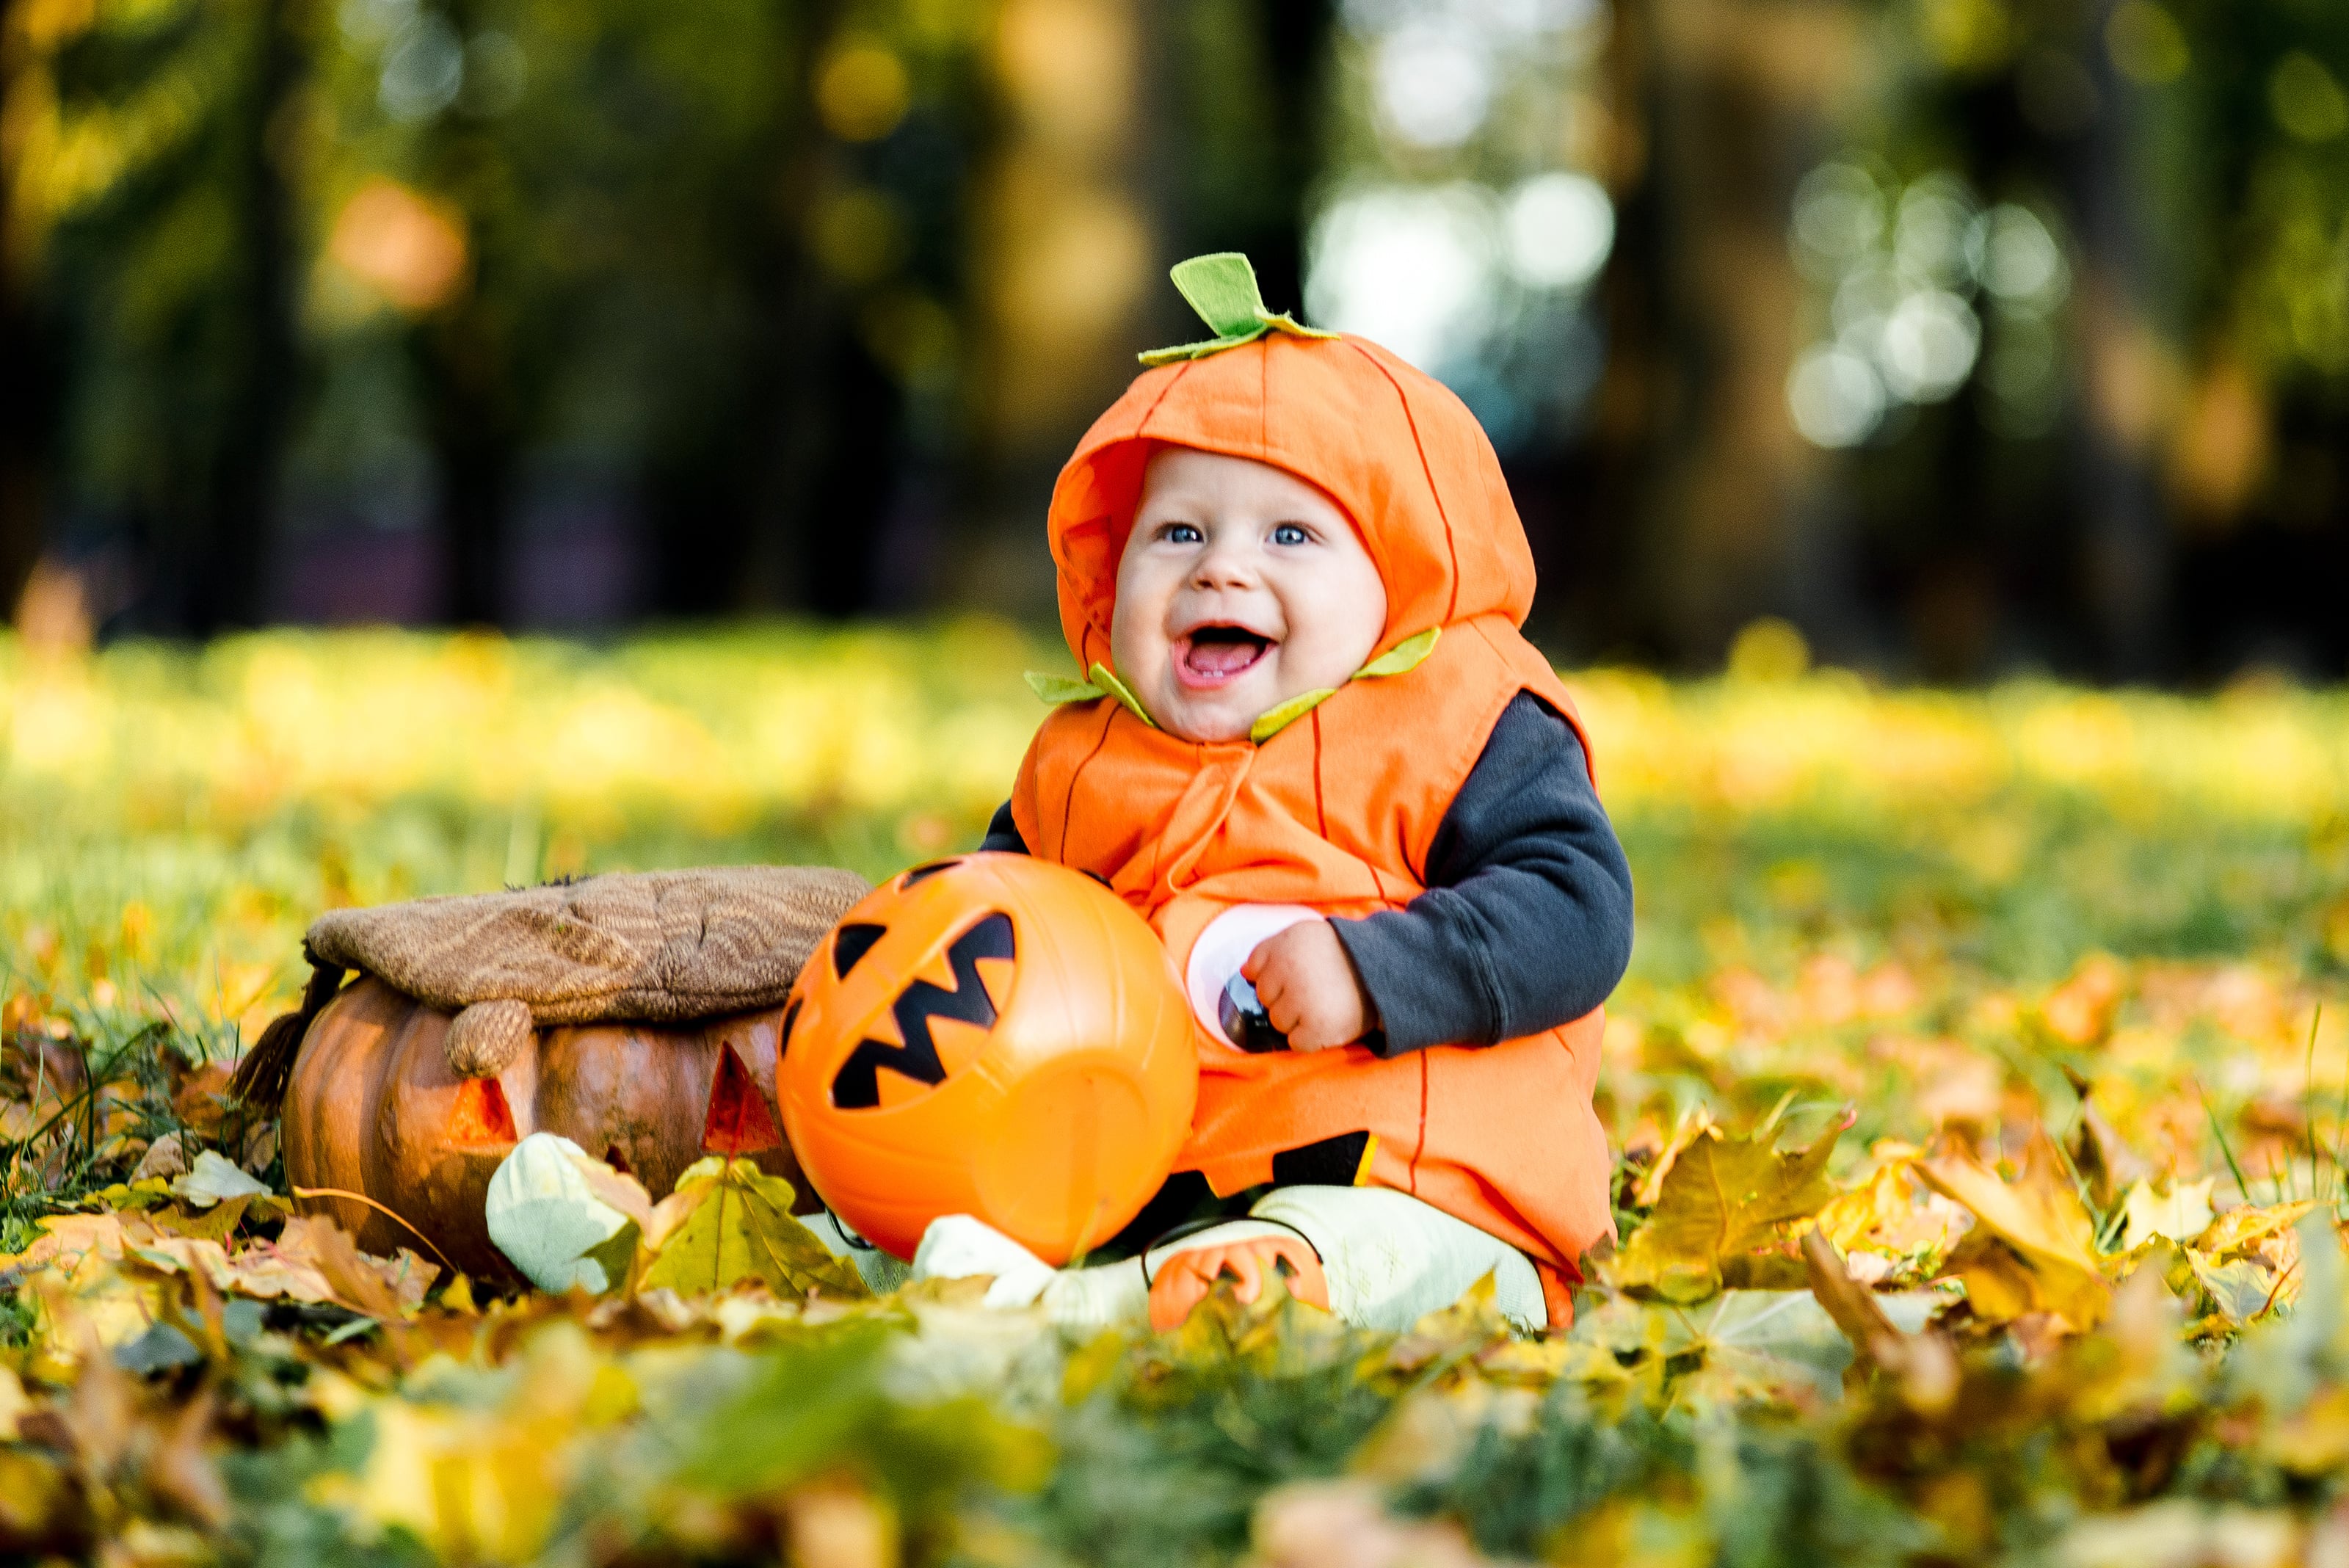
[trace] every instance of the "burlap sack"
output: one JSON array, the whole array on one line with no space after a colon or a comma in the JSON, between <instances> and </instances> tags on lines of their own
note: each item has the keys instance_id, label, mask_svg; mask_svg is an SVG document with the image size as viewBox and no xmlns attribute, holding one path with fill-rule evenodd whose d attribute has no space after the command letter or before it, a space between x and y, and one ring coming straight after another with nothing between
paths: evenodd
<instances>
[{"instance_id":1,"label":"burlap sack","mask_svg":"<svg viewBox=\"0 0 2349 1568\"><path fill-rule=\"evenodd\" d=\"M371 974L423 1002L459 1014L447 1045L451 1068L471 1077L500 1072L539 1026L623 1021L676 1023L779 1005L818 941L870 888L853 872L825 867L748 867L600 876L572 883L497 893L434 898L370 909L331 911L309 927L305 946L316 971L302 1010L274 1023L238 1074L239 1091L255 1101L281 1094L302 1033L349 970Z\"/></svg>"},{"instance_id":2,"label":"burlap sack","mask_svg":"<svg viewBox=\"0 0 2349 1568\"><path fill-rule=\"evenodd\" d=\"M830 868L752 867L599 876L571 884L332 911L314 921L305 939L314 961L371 973L417 999L454 1012L481 1001L508 1000L525 1003L536 1025L616 1021L678 1022L780 1004L817 941L870 887L853 872Z\"/></svg>"}]
</instances>

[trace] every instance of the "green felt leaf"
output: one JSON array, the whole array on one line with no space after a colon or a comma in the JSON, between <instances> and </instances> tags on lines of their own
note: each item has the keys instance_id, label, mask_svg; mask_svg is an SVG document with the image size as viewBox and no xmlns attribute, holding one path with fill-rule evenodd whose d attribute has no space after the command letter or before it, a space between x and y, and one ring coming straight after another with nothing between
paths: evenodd
<instances>
[{"instance_id":1,"label":"green felt leaf","mask_svg":"<svg viewBox=\"0 0 2349 1568\"><path fill-rule=\"evenodd\" d=\"M1252 342L1271 329L1309 338L1336 338L1340 334L1306 327L1288 313L1272 314L1265 308L1252 266L1244 254L1216 253L1185 259L1171 269L1170 275L1182 295L1217 336L1210 339L1144 351L1137 357L1143 365L1154 367L1180 360L1198 358Z\"/></svg>"},{"instance_id":2,"label":"green felt leaf","mask_svg":"<svg viewBox=\"0 0 2349 1568\"><path fill-rule=\"evenodd\" d=\"M1096 661L1092 667L1090 673L1093 683L1116 699L1133 715L1151 728L1158 728L1154 721L1143 708L1129 687L1103 663Z\"/></svg>"},{"instance_id":3,"label":"green felt leaf","mask_svg":"<svg viewBox=\"0 0 2349 1568\"><path fill-rule=\"evenodd\" d=\"M1096 700L1108 694L1105 690L1091 682L1043 672L1026 671L1023 678L1038 698L1048 704L1054 705Z\"/></svg>"},{"instance_id":4,"label":"green felt leaf","mask_svg":"<svg viewBox=\"0 0 2349 1568\"><path fill-rule=\"evenodd\" d=\"M1262 744L1290 724L1335 694L1334 689L1316 689L1291 698L1259 716L1251 726L1248 736L1253 742Z\"/></svg>"},{"instance_id":5,"label":"green felt leaf","mask_svg":"<svg viewBox=\"0 0 2349 1568\"><path fill-rule=\"evenodd\" d=\"M1169 274L1176 287L1206 323L1223 337L1262 331L1263 299L1250 263L1244 254L1228 252L1196 255L1176 264Z\"/></svg>"},{"instance_id":6,"label":"green felt leaf","mask_svg":"<svg viewBox=\"0 0 2349 1568\"><path fill-rule=\"evenodd\" d=\"M1288 313L1269 313L1259 310L1257 319L1264 328L1280 330L1292 336L1316 339L1334 340L1341 337L1342 334L1337 331L1313 328L1304 325Z\"/></svg>"},{"instance_id":7,"label":"green felt leaf","mask_svg":"<svg viewBox=\"0 0 2349 1568\"><path fill-rule=\"evenodd\" d=\"M1430 628L1398 643L1385 653L1365 664L1351 679L1383 678L1402 674L1414 669L1431 655L1440 637L1441 628Z\"/></svg>"},{"instance_id":8,"label":"green felt leaf","mask_svg":"<svg viewBox=\"0 0 2349 1568\"><path fill-rule=\"evenodd\" d=\"M1248 331L1193 343L1144 351L1136 357L1145 366L1154 367L1180 360L1198 358L1256 340L1268 329L1263 326L1258 326Z\"/></svg>"}]
</instances>

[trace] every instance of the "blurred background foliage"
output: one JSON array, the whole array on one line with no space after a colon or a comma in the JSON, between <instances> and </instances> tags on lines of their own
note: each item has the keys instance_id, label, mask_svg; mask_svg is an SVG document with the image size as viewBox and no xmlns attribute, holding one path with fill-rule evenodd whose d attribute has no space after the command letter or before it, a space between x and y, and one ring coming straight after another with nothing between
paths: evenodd
<instances>
[{"instance_id":1,"label":"blurred background foliage","mask_svg":"<svg viewBox=\"0 0 2349 1568\"><path fill-rule=\"evenodd\" d=\"M1050 595L1039 518L1052 472L1146 346L1187 335L1164 267L1208 248L1248 251L1273 305L1380 338L1458 389L1501 448L1545 573L1537 629L1556 655L1709 668L1754 617L1782 617L1825 659L1898 677L1970 680L2037 670L2098 679L2220 680L2253 667L2331 678L2349 661L2349 10L2314 0L5 0L0 38L0 169L7 206L0 304L0 585L30 643L303 621L599 628L651 618L969 608L1040 618Z\"/></svg>"}]
</instances>

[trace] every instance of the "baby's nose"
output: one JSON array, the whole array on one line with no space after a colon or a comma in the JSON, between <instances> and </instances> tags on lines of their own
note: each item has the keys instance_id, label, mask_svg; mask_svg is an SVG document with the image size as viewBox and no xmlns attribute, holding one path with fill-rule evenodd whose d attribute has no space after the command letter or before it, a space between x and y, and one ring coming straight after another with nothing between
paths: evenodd
<instances>
[{"instance_id":1,"label":"baby's nose","mask_svg":"<svg viewBox=\"0 0 2349 1568\"><path fill-rule=\"evenodd\" d=\"M1193 577L1195 585L1203 587L1251 587L1257 579L1254 563L1247 552L1225 546L1216 546L1206 551L1198 560Z\"/></svg>"}]
</instances>

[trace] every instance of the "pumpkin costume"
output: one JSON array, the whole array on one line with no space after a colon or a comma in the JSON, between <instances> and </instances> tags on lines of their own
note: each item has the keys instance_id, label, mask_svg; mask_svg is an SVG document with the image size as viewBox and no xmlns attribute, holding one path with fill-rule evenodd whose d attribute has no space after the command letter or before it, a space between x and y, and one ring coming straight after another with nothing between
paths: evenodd
<instances>
[{"instance_id":1,"label":"pumpkin costume","mask_svg":"<svg viewBox=\"0 0 2349 1568\"><path fill-rule=\"evenodd\" d=\"M1303 332L1238 288L1225 257L1218 275L1175 274L1218 337L1167 354L1094 423L1058 480L1048 521L1063 632L1089 683L1051 682L1039 691L1061 702L1030 746L1009 809L1026 849L1102 877L1157 929L1182 969L1210 923L1239 905L1298 905L1336 919L1403 909L1421 895L1438 831L1506 711L1528 692L1581 733L1571 698L1520 629L1535 590L1531 555L1491 446L1464 404L1441 385L1367 340ZM1581 1253L1612 1231L1606 1139L1591 1106L1604 1012L1595 1009L1568 1023L1488 1045L1443 1045L1387 1058L1361 1044L1314 1053L1245 1052L1200 1026L1201 1084L1191 1137L1175 1162L1226 1195L1274 1180L1278 1158L1340 1140L1361 1150L1356 1182L1407 1193L1521 1251L1538 1272L1552 1326L1567 1324ZM1388 589L1388 619L1373 657L1347 685L1283 701L1237 742L1195 743L1160 730L1109 663L1116 575L1151 452L1170 443L1270 463L1318 486L1351 517Z\"/></svg>"}]
</instances>

